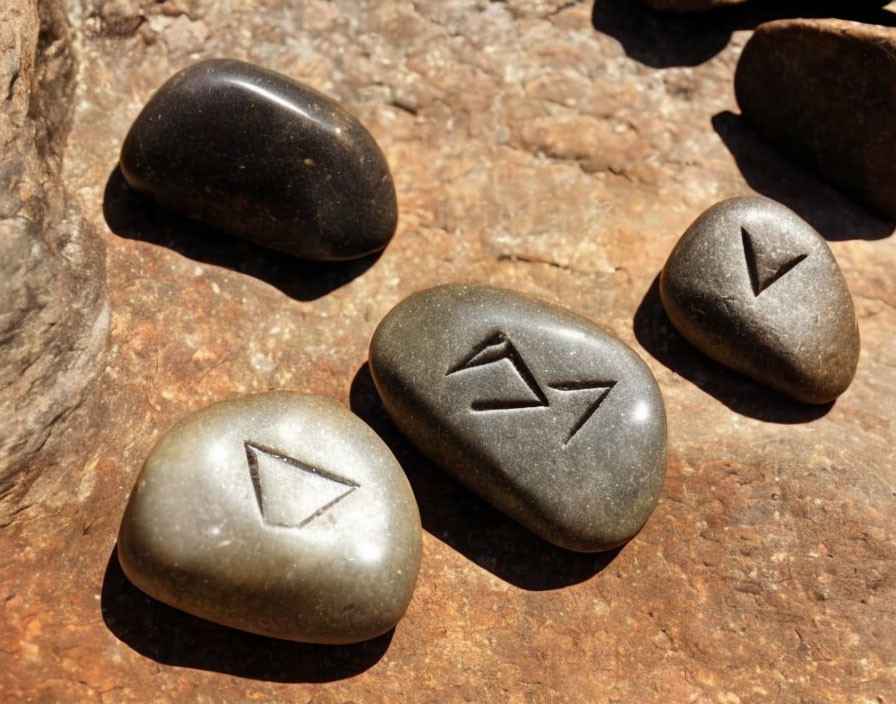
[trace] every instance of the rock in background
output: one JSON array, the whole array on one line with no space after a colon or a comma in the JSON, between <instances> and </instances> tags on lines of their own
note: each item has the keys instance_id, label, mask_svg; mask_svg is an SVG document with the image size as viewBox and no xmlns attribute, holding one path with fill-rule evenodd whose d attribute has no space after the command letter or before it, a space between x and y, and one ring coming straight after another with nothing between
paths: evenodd
<instances>
[{"instance_id":1,"label":"rock in background","mask_svg":"<svg viewBox=\"0 0 896 704\"><path fill-rule=\"evenodd\" d=\"M22 498L38 475L57 459L54 452L41 452L52 435L64 425L66 417L83 402L85 390L101 366L109 320L106 303L104 247L95 227L81 218L62 184L61 170L66 138L71 122L76 66L68 23L59 3L19 0L0 8L0 266L0 464L0 527L23 507Z\"/></svg>"},{"instance_id":2,"label":"rock in background","mask_svg":"<svg viewBox=\"0 0 896 704\"><path fill-rule=\"evenodd\" d=\"M736 71L735 90L743 114L774 143L839 187L868 203L885 217L896 218L896 94L892 88L896 82L896 29L840 20L796 20L772 21L759 27L745 48Z\"/></svg>"},{"instance_id":3,"label":"rock in background","mask_svg":"<svg viewBox=\"0 0 896 704\"><path fill-rule=\"evenodd\" d=\"M36 267L106 248L105 265L61 266L35 276L60 322L34 334L32 369L69 359L80 392L53 383L29 393L25 373L13 374L15 403L1 420L32 447L20 467L0 540L0 701L369 701L880 702L896 689L893 564L896 559L892 390L896 387L895 228L777 154L737 116L732 84L738 56L753 27L779 8L691 25L670 21L630 0L570 3L565 0L421 0L417 2L250 0L66 0L70 79L52 100L22 77L1 112L19 104L20 123L7 133L25 156L2 161L29 168L45 221L24 240L55 255L14 260ZM216 627L160 605L130 586L112 557L117 527L137 471L158 436L180 417L215 400L268 388L291 388L336 397L372 423L394 449L414 485L425 529L421 575L407 615L392 635L349 649L285 644ZM642 532L615 555L592 557L554 551L479 501L417 455L386 420L364 365L371 333L386 311L415 290L449 280L511 287L575 309L636 347L662 385L669 417L669 470L660 503ZM218 55L256 61L331 94L359 116L383 147L396 180L401 220L394 240L379 259L341 265L303 264L236 242L147 205L124 188L115 167L122 139L145 101L170 74L197 60ZM833 407L802 408L702 358L671 330L653 283L675 241L700 212L722 198L754 192L772 196L797 211L830 241L856 302L863 347L856 380ZM49 156L33 147L36 125L67 110ZM4 39L3 62L35 52L36 24L20 44ZM103 359L100 289L107 283L111 331ZM52 75L54 63L43 50L39 63L19 76ZM77 331L78 345L53 344L56 329ZM14 351L27 327L17 322L4 354ZM18 1L2 27L24 27ZM77 273L79 299L57 293ZM42 402L50 409L28 427L25 421Z\"/></svg>"}]
</instances>

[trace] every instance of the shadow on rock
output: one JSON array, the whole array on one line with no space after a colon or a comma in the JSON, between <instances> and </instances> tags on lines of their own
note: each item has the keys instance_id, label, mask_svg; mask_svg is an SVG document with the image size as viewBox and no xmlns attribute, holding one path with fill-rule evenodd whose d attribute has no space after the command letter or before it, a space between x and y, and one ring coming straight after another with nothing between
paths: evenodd
<instances>
[{"instance_id":1,"label":"shadow on rock","mask_svg":"<svg viewBox=\"0 0 896 704\"><path fill-rule=\"evenodd\" d=\"M296 300L314 300L348 283L371 267L380 256L379 252L355 260L340 262L305 261L255 245L161 207L128 186L120 170L117 166L108 179L104 194L103 207L104 217L111 231L121 237L140 240L169 248L190 259L230 269L264 281Z\"/></svg>"},{"instance_id":2,"label":"shadow on rock","mask_svg":"<svg viewBox=\"0 0 896 704\"><path fill-rule=\"evenodd\" d=\"M638 0L595 0L592 15L592 24L595 30L613 37L621 43L627 55L645 65L657 68L676 66L696 66L712 58L727 46L734 31L754 28L760 24L771 20L802 17L809 18L835 17L888 26L896 26L896 14L879 8L886 3L882 0L876 4L871 0L848 3L838 0L794 0L787 2L772 0L758 1L702 13L681 13L661 12L648 7Z\"/></svg>"},{"instance_id":3,"label":"shadow on rock","mask_svg":"<svg viewBox=\"0 0 896 704\"><path fill-rule=\"evenodd\" d=\"M726 367L707 357L685 340L674 328L663 307L659 292L659 277L657 275L634 315L634 333L642 347L665 366L694 384L739 414L769 422L785 424L796 424L809 422L826 415L833 406L833 402L820 405L800 403Z\"/></svg>"},{"instance_id":4,"label":"shadow on rock","mask_svg":"<svg viewBox=\"0 0 896 704\"><path fill-rule=\"evenodd\" d=\"M712 125L732 154L745 180L756 191L786 205L808 222L827 240L878 239L891 235L896 227L896 223L879 218L864 207L803 169L764 140L741 116L726 111L713 116Z\"/></svg>"},{"instance_id":5,"label":"shadow on rock","mask_svg":"<svg viewBox=\"0 0 896 704\"><path fill-rule=\"evenodd\" d=\"M101 605L104 622L115 636L141 654L162 664L212 671L245 678L277 682L303 682L320 683L348 678L367 670L380 660L389 647L395 629L374 639L357 644L338 646L299 643L260 636L222 626L191 615L163 604L143 593L129 581L121 568L114 548L107 565L102 588Z\"/></svg>"},{"instance_id":6,"label":"shadow on rock","mask_svg":"<svg viewBox=\"0 0 896 704\"><path fill-rule=\"evenodd\" d=\"M585 581L603 570L622 549L596 554L577 553L551 545L490 506L438 468L414 448L391 422L381 402L370 373L369 365L365 363L353 379L350 395L352 410L376 430L392 451L404 469L414 491L425 530L495 576L520 588L535 591L557 589Z\"/></svg>"},{"instance_id":7,"label":"shadow on rock","mask_svg":"<svg viewBox=\"0 0 896 704\"><path fill-rule=\"evenodd\" d=\"M863 206L804 170L763 139L741 116L725 110L712 117L712 125L730 151L747 183L758 192L787 206L817 230L827 240L874 239L890 236L896 228L896 224L877 217Z\"/></svg>"}]
</instances>

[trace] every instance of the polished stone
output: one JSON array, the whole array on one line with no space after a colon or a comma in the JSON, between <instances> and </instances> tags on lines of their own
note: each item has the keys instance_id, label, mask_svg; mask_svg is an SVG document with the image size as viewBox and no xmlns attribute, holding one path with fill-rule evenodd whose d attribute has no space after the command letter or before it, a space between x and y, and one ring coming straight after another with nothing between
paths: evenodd
<instances>
[{"instance_id":1,"label":"polished stone","mask_svg":"<svg viewBox=\"0 0 896 704\"><path fill-rule=\"evenodd\" d=\"M666 459L666 419L661 393L648 367L630 348L588 320L563 309L511 292L486 287L447 285L417 293L396 306L378 326L370 347L371 372L384 404L394 422L423 453L486 500L545 539L564 548L587 552L611 549L632 538L644 524L657 501L663 483Z\"/></svg>"},{"instance_id":2,"label":"polished stone","mask_svg":"<svg viewBox=\"0 0 896 704\"><path fill-rule=\"evenodd\" d=\"M129 185L165 206L260 245L304 259L333 260L357 258L384 248L394 233L397 220L396 194L387 162L377 144L361 123L333 100L281 74L236 60L208 60L193 65L170 78L151 98L133 124L122 147L120 166Z\"/></svg>"},{"instance_id":3,"label":"polished stone","mask_svg":"<svg viewBox=\"0 0 896 704\"><path fill-rule=\"evenodd\" d=\"M136 481L119 531L118 554L123 570L132 582L159 601L221 624L278 638L321 643L348 643L372 638L393 628L408 607L421 557L421 524L415 500L402 469L380 438L362 421L331 399L285 391L274 391L217 403L180 421L162 436L148 457Z\"/></svg>"},{"instance_id":4,"label":"polished stone","mask_svg":"<svg viewBox=\"0 0 896 704\"><path fill-rule=\"evenodd\" d=\"M674 326L690 342L712 358L798 400L810 403L827 403L847 389L855 374L859 353L859 336L854 306L844 278L825 240L807 223L780 203L759 196L729 199L710 208L691 225L673 249L660 277L660 292L663 304Z\"/></svg>"},{"instance_id":5,"label":"polished stone","mask_svg":"<svg viewBox=\"0 0 896 704\"><path fill-rule=\"evenodd\" d=\"M789 19L761 24L743 49L735 76L735 95L745 118L779 148L834 185L861 200L889 219L896 219L896 94L892 87L896 81L896 33L893 28L836 19Z\"/></svg>"}]
</instances>

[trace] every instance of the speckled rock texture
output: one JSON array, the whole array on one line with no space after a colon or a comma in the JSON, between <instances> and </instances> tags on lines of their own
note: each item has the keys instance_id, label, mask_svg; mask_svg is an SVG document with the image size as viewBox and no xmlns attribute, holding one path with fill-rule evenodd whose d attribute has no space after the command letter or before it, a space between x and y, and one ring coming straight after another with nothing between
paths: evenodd
<instances>
[{"instance_id":1,"label":"speckled rock texture","mask_svg":"<svg viewBox=\"0 0 896 704\"><path fill-rule=\"evenodd\" d=\"M95 242L104 245L111 327L107 354L81 404L57 422L28 468L29 490L6 498L12 519L0 532L0 701L225 702L638 702L880 704L895 690L896 613L893 390L896 386L896 240L893 227L782 156L739 117L732 86L737 57L757 22L790 15L778 3L748 4L699 24L658 14L631 0L416 1L66 0L75 68L67 80L71 128L58 138L64 194ZM159 436L176 420L219 399L276 387L327 395L356 411L381 433L406 471L418 501L424 533L420 576L407 613L392 634L355 646L305 646L231 631L154 602L130 584L113 558L118 527L138 469ZM448 281L465 281L519 290L582 313L633 347L650 367L663 391L669 422L669 465L659 503L637 538L615 553L582 556L549 548L424 460L387 420L365 365L371 335L384 314L413 292ZM364 123L388 156L398 193L399 223L394 239L376 261L304 266L239 241L208 246L202 228L164 213L126 191L115 169L123 135L162 80L200 59L224 56L258 62L335 97ZM699 214L721 199L759 192L790 206L828 240L852 293L863 338L856 379L831 408L792 404L695 353L665 318L654 282L675 242ZM34 45L4 41L3 64ZM21 391L17 408L28 409L39 397Z\"/></svg>"},{"instance_id":2,"label":"speckled rock texture","mask_svg":"<svg viewBox=\"0 0 896 704\"><path fill-rule=\"evenodd\" d=\"M66 136L70 125L75 66L69 25L59 5L28 0L20 0L0 6L0 245L0 527L8 523L19 508L41 465L53 455L52 446L42 453L52 433L64 432L64 419L84 401L86 389L102 366L109 325L106 297L103 243L94 224L84 221L63 190L61 170Z\"/></svg>"},{"instance_id":3,"label":"speckled rock texture","mask_svg":"<svg viewBox=\"0 0 896 704\"><path fill-rule=\"evenodd\" d=\"M737 68L735 84L737 99L744 116L781 149L820 174L824 178L863 201L887 217L896 219L896 103L892 87L896 79L896 29L834 19L773 21L760 27L745 47Z\"/></svg>"}]
</instances>

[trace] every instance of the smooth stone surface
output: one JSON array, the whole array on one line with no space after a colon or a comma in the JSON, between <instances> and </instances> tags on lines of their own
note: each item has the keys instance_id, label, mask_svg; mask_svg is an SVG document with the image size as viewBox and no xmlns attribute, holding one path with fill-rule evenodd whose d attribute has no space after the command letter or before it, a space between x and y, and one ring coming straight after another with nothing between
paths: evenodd
<instances>
[{"instance_id":1,"label":"smooth stone surface","mask_svg":"<svg viewBox=\"0 0 896 704\"><path fill-rule=\"evenodd\" d=\"M416 502L403 471L384 443L366 424L331 399L278 390L221 402L183 419L162 436L146 460L130 498L120 529L117 551L122 568L131 581L154 598L198 616L236 628L285 639L321 643L347 643L369 639L390 630L407 610L421 557L421 526Z\"/></svg>"},{"instance_id":2,"label":"smooth stone surface","mask_svg":"<svg viewBox=\"0 0 896 704\"><path fill-rule=\"evenodd\" d=\"M896 33L892 28L834 19L797 19L772 22L759 26L741 54L735 77L736 97L744 116L777 146L838 187L857 197L888 218L896 218L896 94L892 87L896 81Z\"/></svg>"},{"instance_id":3,"label":"smooth stone surface","mask_svg":"<svg viewBox=\"0 0 896 704\"><path fill-rule=\"evenodd\" d=\"M690 342L712 358L798 400L810 403L827 403L847 389L854 376L859 356L859 333L853 302L839 267L824 239L807 223L783 205L761 196L729 199L710 208L693 223L673 249L660 277L660 292L663 304L674 326Z\"/></svg>"},{"instance_id":4,"label":"smooth stone surface","mask_svg":"<svg viewBox=\"0 0 896 704\"><path fill-rule=\"evenodd\" d=\"M396 195L387 162L376 142L360 122L332 99L288 77L251 64L233 60L208 60L193 65L170 78L151 98L133 124L122 147L120 165L127 183L161 204L260 245L304 259L333 260L356 258L384 248L391 238L397 223Z\"/></svg>"},{"instance_id":5,"label":"smooth stone surface","mask_svg":"<svg viewBox=\"0 0 896 704\"><path fill-rule=\"evenodd\" d=\"M423 453L490 503L543 538L561 547L587 552L607 550L626 542L640 530L659 498L666 466L666 421L662 395L648 367L630 348L586 319L568 311L515 293L486 287L447 285L416 293L395 307L378 326L370 347L370 370L385 406L395 423Z\"/></svg>"}]
</instances>

